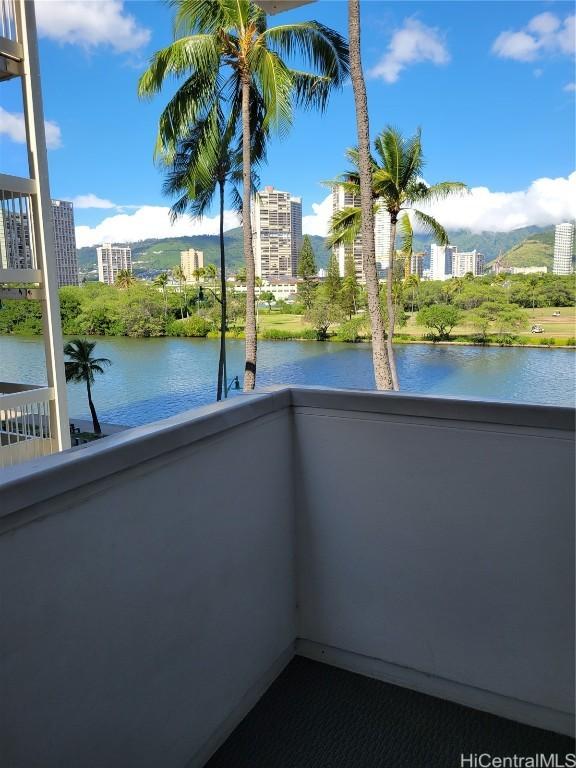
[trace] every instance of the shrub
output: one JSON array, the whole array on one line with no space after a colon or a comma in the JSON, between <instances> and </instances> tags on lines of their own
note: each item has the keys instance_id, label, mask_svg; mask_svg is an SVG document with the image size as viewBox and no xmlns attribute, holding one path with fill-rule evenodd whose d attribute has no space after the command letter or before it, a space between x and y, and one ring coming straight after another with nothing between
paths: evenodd
<instances>
[{"instance_id":1,"label":"shrub","mask_svg":"<svg viewBox=\"0 0 576 768\"><path fill-rule=\"evenodd\" d=\"M354 317L340 325L336 335L336 340L344 342L353 343L361 341L363 329L366 321L364 317Z\"/></svg>"},{"instance_id":2,"label":"shrub","mask_svg":"<svg viewBox=\"0 0 576 768\"><path fill-rule=\"evenodd\" d=\"M206 337L211 329L211 323L204 318L198 315L194 315L188 318L175 320L169 325L168 334L173 336L196 337Z\"/></svg>"}]
</instances>

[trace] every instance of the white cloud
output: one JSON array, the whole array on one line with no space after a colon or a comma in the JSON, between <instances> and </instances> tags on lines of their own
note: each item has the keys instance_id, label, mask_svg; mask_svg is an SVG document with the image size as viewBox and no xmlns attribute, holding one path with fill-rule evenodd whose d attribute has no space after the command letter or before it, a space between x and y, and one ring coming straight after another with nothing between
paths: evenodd
<instances>
[{"instance_id":1,"label":"white cloud","mask_svg":"<svg viewBox=\"0 0 576 768\"><path fill-rule=\"evenodd\" d=\"M331 217L333 209L332 200L332 194L330 194L320 203L312 203L313 214L303 217L302 222L302 230L304 234L325 236L328 230L328 224Z\"/></svg>"},{"instance_id":2,"label":"white cloud","mask_svg":"<svg viewBox=\"0 0 576 768\"><path fill-rule=\"evenodd\" d=\"M569 82L564 86L563 90L567 92L575 92L576 90L576 82Z\"/></svg>"},{"instance_id":3,"label":"white cloud","mask_svg":"<svg viewBox=\"0 0 576 768\"><path fill-rule=\"evenodd\" d=\"M12 113L5 110L0 105L0 135L4 134L14 142L26 144L26 137L24 115L21 113ZM46 119L45 128L46 142L48 149L56 149L62 146L61 135L61 128L54 122Z\"/></svg>"},{"instance_id":4,"label":"white cloud","mask_svg":"<svg viewBox=\"0 0 576 768\"><path fill-rule=\"evenodd\" d=\"M125 12L123 0L43 0L36 3L36 14L39 34L60 43L76 44L89 49L101 45L109 46L118 54L137 50L149 42L151 34L149 30L141 26L133 16Z\"/></svg>"},{"instance_id":5,"label":"white cloud","mask_svg":"<svg viewBox=\"0 0 576 768\"><path fill-rule=\"evenodd\" d=\"M547 54L556 54L575 55L575 15L569 16L562 20L551 12L545 12L534 17L529 21L525 28L517 31L508 30L501 33L493 43L492 52L502 58L508 58L520 61L533 61Z\"/></svg>"},{"instance_id":6,"label":"white cloud","mask_svg":"<svg viewBox=\"0 0 576 768\"><path fill-rule=\"evenodd\" d=\"M102 209L107 209L118 208L118 205L109 200L100 198L92 193L88 193L88 194L76 196L73 200L74 208L83 209L93 208Z\"/></svg>"},{"instance_id":7,"label":"white cloud","mask_svg":"<svg viewBox=\"0 0 576 768\"><path fill-rule=\"evenodd\" d=\"M451 59L441 33L437 28L428 27L415 18L406 18L401 28L395 30L386 52L379 62L369 72L369 76L383 79L390 84L397 81L402 70L409 65L422 62L430 62L437 65L445 64Z\"/></svg>"},{"instance_id":8,"label":"white cloud","mask_svg":"<svg viewBox=\"0 0 576 768\"><path fill-rule=\"evenodd\" d=\"M474 232L489 231L508 231L529 225L546 226L576 218L576 171L565 178L541 178L534 181L526 190L511 192L494 192L485 187L474 187L468 193L445 200L423 210L434 215L447 230L467 229ZM326 236L332 211L331 195L320 203L313 205L314 215L303 217L303 232Z\"/></svg>"},{"instance_id":9,"label":"white cloud","mask_svg":"<svg viewBox=\"0 0 576 768\"><path fill-rule=\"evenodd\" d=\"M94 227L84 226L76 226L76 238L78 247L99 245L104 242L120 243L125 242L134 242L150 238L158 238L188 236L203 234L217 234L219 230L219 216L207 217L199 219L188 216L180 217L171 225L169 214L170 208L161 206L142 206L131 214L122 213L105 218L102 222ZM225 231L240 225L239 219L235 211L225 211L224 222Z\"/></svg>"}]
</instances>

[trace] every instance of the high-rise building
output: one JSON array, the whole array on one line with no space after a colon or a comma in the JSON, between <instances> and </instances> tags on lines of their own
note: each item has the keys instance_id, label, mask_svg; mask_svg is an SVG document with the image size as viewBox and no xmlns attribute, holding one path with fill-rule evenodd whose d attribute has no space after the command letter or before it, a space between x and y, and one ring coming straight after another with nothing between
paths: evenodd
<instances>
[{"instance_id":1,"label":"high-rise building","mask_svg":"<svg viewBox=\"0 0 576 768\"><path fill-rule=\"evenodd\" d=\"M58 200L52 200L52 216L53 220L55 249L58 283L59 287L65 285L79 285L78 263L75 234L73 202Z\"/></svg>"},{"instance_id":2,"label":"high-rise building","mask_svg":"<svg viewBox=\"0 0 576 768\"><path fill-rule=\"evenodd\" d=\"M430 258L430 280L446 280L453 276L453 257L457 250L455 246L446 245L442 246L436 244L432 244Z\"/></svg>"},{"instance_id":3,"label":"high-rise building","mask_svg":"<svg viewBox=\"0 0 576 768\"><path fill-rule=\"evenodd\" d=\"M197 280L198 271L204 267L204 257L203 252L191 248L181 252L181 267L185 275L187 281L191 282Z\"/></svg>"},{"instance_id":4,"label":"high-rise building","mask_svg":"<svg viewBox=\"0 0 576 768\"><path fill-rule=\"evenodd\" d=\"M54 251L56 259L56 271L58 287L65 285L79 285L79 280L74 221L73 206L71 202L56 200L52 200L52 219L54 238ZM12 268L30 268L32 264L33 243L31 237L28 214L27 210L14 209L4 211L0 209L0 262Z\"/></svg>"},{"instance_id":5,"label":"high-rise building","mask_svg":"<svg viewBox=\"0 0 576 768\"><path fill-rule=\"evenodd\" d=\"M302 205L300 197L294 197L290 193L277 190L271 186L267 186L256 194L252 211L252 225L254 240L254 252L256 275L263 278L293 277L297 275L298 260L302 244Z\"/></svg>"},{"instance_id":6,"label":"high-rise building","mask_svg":"<svg viewBox=\"0 0 576 768\"><path fill-rule=\"evenodd\" d=\"M452 276L457 277L462 277L469 273L475 276L481 276L484 272L484 256L476 250L465 252L460 252L456 249L453 254L452 265Z\"/></svg>"},{"instance_id":7,"label":"high-rise building","mask_svg":"<svg viewBox=\"0 0 576 768\"><path fill-rule=\"evenodd\" d=\"M571 274L573 268L574 248L574 225L571 223L562 223L555 226L555 232L553 270L554 274L561 275L566 275Z\"/></svg>"},{"instance_id":8,"label":"high-rise building","mask_svg":"<svg viewBox=\"0 0 576 768\"><path fill-rule=\"evenodd\" d=\"M99 281L109 285L113 285L119 272L125 270L132 272L131 248L127 246L122 246L105 243L97 248L97 254Z\"/></svg>"},{"instance_id":9,"label":"high-rise building","mask_svg":"<svg viewBox=\"0 0 576 768\"><path fill-rule=\"evenodd\" d=\"M374 222L375 244L375 253L378 271L380 276L385 274L389 263L391 236L391 227L390 216L384 207L380 206L375 215ZM352 254L354 258L357 278L360 282L365 282L361 234L359 234L351 244L341 243L332 247L338 261L340 273L344 277L346 257ZM332 201L333 214L348 207L360 207L359 197L342 185L333 186Z\"/></svg>"},{"instance_id":10,"label":"high-rise building","mask_svg":"<svg viewBox=\"0 0 576 768\"><path fill-rule=\"evenodd\" d=\"M410 274L414 274L421 278L423 277L424 267L423 269L424 255L423 251L418 253L411 253L409 263L407 259L406 268L406 276Z\"/></svg>"}]
</instances>

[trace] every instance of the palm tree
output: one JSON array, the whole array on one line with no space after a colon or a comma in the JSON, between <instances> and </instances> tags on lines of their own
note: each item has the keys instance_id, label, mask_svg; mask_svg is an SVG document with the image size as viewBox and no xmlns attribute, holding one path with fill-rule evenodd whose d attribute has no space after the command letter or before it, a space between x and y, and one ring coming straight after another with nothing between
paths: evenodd
<instances>
[{"instance_id":1,"label":"palm tree","mask_svg":"<svg viewBox=\"0 0 576 768\"><path fill-rule=\"evenodd\" d=\"M244 390L251 390L255 387L257 349L255 303L255 267L253 254L250 209L251 201L251 168L254 144L251 129L254 111L258 112L262 138L272 132L284 133L291 126L294 105L324 109L332 87L342 85L348 74L348 54L346 42L338 33L315 21L287 24L268 29L266 15L258 5L250 0L170 0L176 8L175 30L178 37L172 44L153 55L149 68L139 80L139 96L149 97L158 92L167 78L186 76L186 80L173 96L160 117L156 151L171 154L178 141L187 135L192 127L210 115L206 124L216 124L223 102L228 106L230 124L241 134L243 178L242 213L244 249L247 276ZM296 53L316 68L317 74L290 68L283 59Z\"/></svg>"},{"instance_id":2,"label":"palm tree","mask_svg":"<svg viewBox=\"0 0 576 768\"><path fill-rule=\"evenodd\" d=\"M179 283L179 291L180 307L181 319L185 318L184 317L184 307L186 304L186 295L185 291L186 279L186 275L181 265L177 265L172 268L172 273L174 277Z\"/></svg>"},{"instance_id":3,"label":"palm tree","mask_svg":"<svg viewBox=\"0 0 576 768\"><path fill-rule=\"evenodd\" d=\"M412 315L414 312L415 298L419 288L420 280L417 274L412 273L406 277L404 282L407 289L411 289L411 309Z\"/></svg>"},{"instance_id":4,"label":"palm tree","mask_svg":"<svg viewBox=\"0 0 576 768\"><path fill-rule=\"evenodd\" d=\"M104 367L112 364L108 358L96 358L92 356L96 343L81 338L77 338L65 344L64 355L68 358L65 362L65 376L67 382L86 383L88 402L92 418L94 431L96 435L101 435L101 429L91 394L91 388L94 383L94 373L104 374Z\"/></svg>"},{"instance_id":5,"label":"palm tree","mask_svg":"<svg viewBox=\"0 0 576 768\"><path fill-rule=\"evenodd\" d=\"M401 211L410 211L416 223L425 231L432 234L440 245L448 244L447 233L434 217L414 207L418 205L428 206L438 200L444 199L467 188L463 182L444 181L430 186L421 179L424 165L420 130L413 136L406 139L395 128L388 126L376 139L374 144L379 163L371 157L372 197L373 209L385 208L390 217L390 247L387 274L387 293L388 330L386 342L394 390L399 389L399 385L392 344L395 319L393 293L394 259L397 227ZM351 207L335 213L332 219L330 244L353 240L360 231L362 220L361 208ZM347 151L348 157L355 167L341 176L339 183L343 183L349 191L358 194L360 189L359 180L359 153L357 149ZM405 214L401 219L403 245L403 253L412 253L413 231L410 217Z\"/></svg>"},{"instance_id":6,"label":"palm tree","mask_svg":"<svg viewBox=\"0 0 576 768\"><path fill-rule=\"evenodd\" d=\"M350 52L350 70L354 96L358 139L358 183L360 199L363 265L366 285L367 301L371 327L373 364L376 387L381 390L389 390L393 388L393 382L390 359L385 340L385 331L380 302L378 272L375 255L374 216L372 196L372 164L370 154L369 123L366 89L361 60L359 0L348 0L348 25Z\"/></svg>"},{"instance_id":7,"label":"palm tree","mask_svg":"<svg viewBox=\"0 0 576 768\"><path fill-rule=\"evenodd\" d=\"M127 269L123 269L118 272L116 276L115 281L116 286L122 289L127 289L131 287L136 281L136 280L131 271Z\"/></svg>"},{"instance_id":8,"label":"palm tree","mask_svg":"<svg viewBox=\"0 0 576 768\"><path fill-rule=\"evenodd\" d=\"M167 312L167 286L169 279L168 272L162 272L154 279L153 284L155 286L161 288L163 294L164 304L164 315L166 318Z\"/></svg>"}]
</instances>

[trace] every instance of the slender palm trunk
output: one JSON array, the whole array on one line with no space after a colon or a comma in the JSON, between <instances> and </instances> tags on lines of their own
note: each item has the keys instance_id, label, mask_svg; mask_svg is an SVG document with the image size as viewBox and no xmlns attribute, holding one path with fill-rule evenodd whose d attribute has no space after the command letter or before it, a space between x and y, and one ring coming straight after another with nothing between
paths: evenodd
<instances>
[{"instance_id":1,"label":"slender palm trunk","mask_svg":"<svg viewBox=\"0 0 576 768\"><path fill-rule=\"evenodd\" d=\"M255 267L253 251L250 210L251 202L251 164L249 100L250 94L250 80L248 76L244 76L242 82L242 149L243 171L243 203L242 207L244 255L246 268L246 306L244 391L254 390L256 379L257 339L255 305Z\"/></svg>"},{"instance_id":2,"label":"slender palm trunk","mask_svg":"<svg viewBox=\"0 0 576 768\"><path fill-rule=\"evenodd\" d=\"M91 388L89 379L86 381L87 387L87 392L89 408L91 413L93 424L94 434L101 435L101 429L94 404L92 400L91 393Z\"/></svg>"},{"instance_id":3,"label":"slender palm trunk","mask_svg":"<svg viewBox=\"0 0 576 768\"><path fill-rule=\"evenodd\" d=\"M399 391L399 384L393 346L393 338L395 327L395 312L393 292L395 246L396 237L397 219L395 215L392 215L391 220L389 264L388 264L386 297L388 320L388 332L386 338L386 344L393 390Z\"/></svg>"},{"instance_id":4,"label":"slender palm trunk","mask_svg":"<svg viewBox=\"0 0 576 768\"><path fill-rule=\"evenodd\" d=\"M182 295L183 288L182 281L180 278L179 283L179 297L180 307L181 319L184 319L183 296Z\"/></svg>"},{"instance_id":5,"label":"slender palm trunk","mask_svg":"<svg viewBox=\"0 0 576 768\"><path fill-rule=\"evenodd\" d=\"M378 390L388 390L393 388L393 384L385 339L384 325L380 306L378 276L375 256L373 203L372 194L372 177L370 157L368 112L366 90L361 61L360 44L360 21L359 0L348 0L348 18L350 61L350 69L354 95L357 125L359 158L359 178L362 224L362 248L369 314L372 334L372 351L375 382Z\"/></svg>"},{"instance_id":6,"label":"slender palm trunk","mask_svg":"<svg viewBox=\"0 0 576 768\"><path fill-rule=\"evenodd\" d=\"M220 263L221 285L221 316L220 347L217 390L217 401L221 400L222 396L227 397L226 343L227 303L226 284L225 246L224 241L224 183L221 179L219 182L220 202L220 229L219 233L220 243Z\"/></svg>"}]
</instances>

